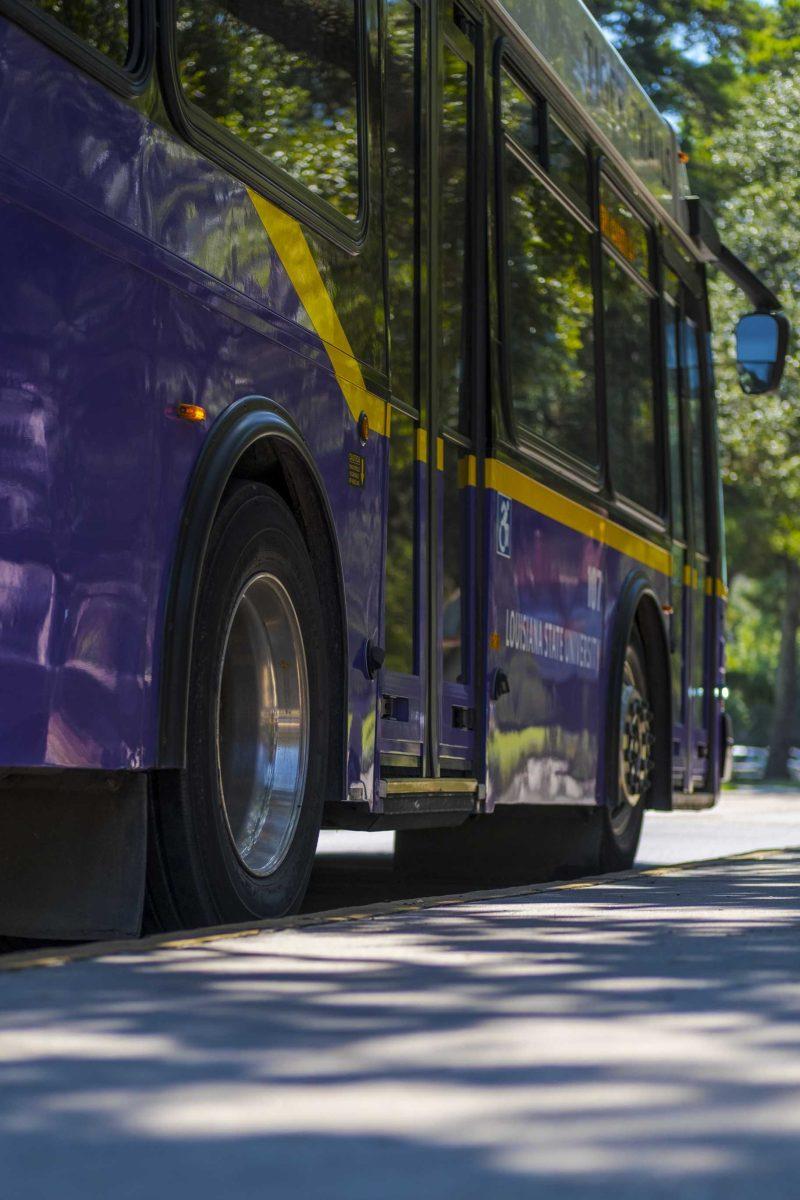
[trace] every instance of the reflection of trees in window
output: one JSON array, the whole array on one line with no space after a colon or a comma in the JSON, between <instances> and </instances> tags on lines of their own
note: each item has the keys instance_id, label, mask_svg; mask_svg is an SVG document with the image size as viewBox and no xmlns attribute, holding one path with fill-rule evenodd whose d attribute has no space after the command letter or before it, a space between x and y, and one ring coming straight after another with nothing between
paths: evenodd
<instances>
[{"instance_id":1,"label":"reflection of trees in window","mask_svg":"<svg viewBox=\"0 0 800 1200\"><path fill-rule=\"evenodd\" d=\"M558 123L551 119L548 123L548 172L557 183L577 200L582 208L587 208L587 188L588 180L586 154L583 148L577 145L566 131Z\"/></svg>"},{"instance_id":2,"label":"reflection of trees in window","mask_svg":"<svg viewBox=\"0 0 800 1200\"><path fill-rule=\"evenodd\" d=\"M681 349L682 353L682 371L684 395L687 399L690 424L692 480L695 548L703 554L706 548L703 433L701 419L702 389L697 328L692 321L685 320L682 325Z\"/></svg>"},{"instance_id":3,"label":"reflection of trees in window","mask_svg":"<svg viewBox=\"0 0 800 1200\"><path fill-rule=\"evenodd\" d=\"M179 4L177 18L178 73L185 96L226 129L347 215L354 216L358 209L357 98L357 35L354 0L229 0L225 4L207 0L195 0L190 4Z\"/></svg>"},{"instance_id":4,"label":"reflection of trees in window","mask_svg":"<svg viewBox=\"0 0 800 1200\"><path fill-rule=\"evenodd\" d=\"M444 444L444 470L439 474L442 491L442 521L444 533L442 548L442 659L444 679L449 682L467 683L467 668L464 643L466 628L465 596L462 589L466 574L467 491L461 474L466 475L467 453L448 441Z\"/></svg>"},{"instance_id":5,"label":"reflection of trees in window","mask_svg":"<svg viewBox=\"0 0 800 1200\"><path fill-rule=\"evenodd\" d=\"M440 231L439 378L440 424L464 430L465 421L461 411L464 401L467 313L466 292L468 205L469 109L469 65L445 44L439 155L440 202Z\"/></svg>"},{"instance_id":6,"label":"reflection of trees in window","mask_svg":"<svg viewBox=\"0 0 800 1200\"><path fill-rule=\"evenodd\" d=\"M129 0L37 0L35 7L51 15L89 45L121 65L125 64L129 51Z\"/></svg>"},{"instance_id":7,"label":"reflection of trees in window","mask_svg":"<svg viewBox=\"0 0 800 1200\"><path fill-rule=\"evenodd\" d=\"M592 464L597 461L593 327L594 308L590 256L591 235L528 170L510 149L505 154L507 209L506 244L508 276L506 334L512 401L516 418L523 429Z\"/></svg>"},{"instance_id":8,"label":"reflection of trees in window","mask_svg":"<svg viewBox=\"0 0 800 1200\"><path fill-rule=\"evenodd\" d=\"M666 299L664 305L665 326L664 328L665 340L670 477L672 528L674 538L686 541L683 505L682 444L681 440L678 348L678 328L677 309Z\"/></svg>"},{"instance_id":9,"label":"reflection of trees in window","mask_svg":"<svg viewBox=\"0 0 800 1200\"><path fill-rule=\"evenodd\" d=\"M603 286L605 319L604 328L608 430L611 478L616 491L653 511L657 511L659 496L654 417L651 336L650 330L651 302L646 292L609 255L604 255Z\"/></svg>"},{"instance_id":10,"label":"reflection of trees in window","mask_svg":"<svg viewBox=\"0 0 800 1200\"><path fill-rule=\"evenodd\" d=\"M388 289L391 348L391 375L393 393L410 405L417 407L416 383L417 245L418 187L416 140L418 84L417 49L419 10L410 0L387 0L387 27L388 57L386 90L386 193L385 214L389 285Z\"/></svg>"},{"instance_id":11,"label":"reflection of trees in window","mask_svg":"<svg viewBox=\"0 0 800 1200\"><path fill-rule=\"evenodd\" d=\"M395 408L391 418L389 475L389 498L387 520L387 548L384 609L385 623L386 669L405 674L414 673L414 596L415 574L414 567L416 430L414 422Z\"/></svg>"}]
</instances>

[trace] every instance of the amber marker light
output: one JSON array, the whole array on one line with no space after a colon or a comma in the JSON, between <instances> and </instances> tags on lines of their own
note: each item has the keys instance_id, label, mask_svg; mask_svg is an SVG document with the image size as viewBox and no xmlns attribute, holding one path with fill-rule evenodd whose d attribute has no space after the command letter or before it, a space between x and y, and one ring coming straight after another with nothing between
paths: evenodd
<instances>
[{"instance_id":1,"label":"amber marker light","mask_svg":"<svg viewBox=\"0 0 800 1200\"><path fill-rule=\"evenodd\" d=\"M369 420L367 414L362 411L357 422L357 432L362 445L366 445L369 437Z\"/></svg>"},{"instance_id":2,"label":"amber marker light","mask_svg":"<svg viewBox=\"0 0 800 1200\"><path fill-rule=\"evenodd\" d=\"M203 422L206 418L206 411L202 406L191 404L180 404L177 409L177 415L182 419L192 422Z\"/></svg>"}]
</instances>

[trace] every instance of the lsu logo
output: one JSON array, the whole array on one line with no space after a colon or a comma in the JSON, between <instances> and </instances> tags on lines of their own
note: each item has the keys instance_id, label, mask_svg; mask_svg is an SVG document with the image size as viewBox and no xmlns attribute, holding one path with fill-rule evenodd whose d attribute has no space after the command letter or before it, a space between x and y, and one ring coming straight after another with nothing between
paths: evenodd
<instances>
[{"instance_id":1,"label":"lsu logo","mask_svg":"<svg viewBox=\"0 0 800 1200\"><path fill-rule=\"evenodd\" d=\"M497 498L496 537L496 554L507 558L511 558L512 530L512 502L510 498L498 493Z\"/></svg>"}]
</instances>

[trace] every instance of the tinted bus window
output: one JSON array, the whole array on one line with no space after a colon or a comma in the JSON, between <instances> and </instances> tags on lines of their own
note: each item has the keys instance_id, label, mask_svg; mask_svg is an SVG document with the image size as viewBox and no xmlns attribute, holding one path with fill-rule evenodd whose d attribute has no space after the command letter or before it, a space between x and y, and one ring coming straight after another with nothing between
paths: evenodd
<instances>
[{"instance_id":1,"label":"tinted bus window","mask_svg":"<svg viewBox=\"0 0 800 1200\"><path fill-rule=\"evenodd\" d=\"M601 183L600 221L604 244L603 265L604 342L609 460L612 484L617 492L654 513L661 507L655 417L652 334L653 301L645 281L650 273L648 230L604 179ZM615 259L612 249L642 278L642 284Z\"/></svg>"},{"instance_id":2,"label":"tinted bus window","mask_svg":"<svg viewBox=\"0 0 800 1200\"><path fill-rule=\"evenodd\" d=\"M673 535L677 540L686 541L683 493L682 450L680 419L680 394L678 350L678 313L676 307L665 300L664 307L665 327L664 331L667 393L671 506L671 522Z\"/></svg>"},{"instance_id":3,"label":"tinted bus window","mask_svg":"<svg viewBox=\"0 0 800 1200\"><path fill-rule=\"evenodd\" d=\"M502 120L506 135L514 140L515 144L526 152L535 160L539 158L540 144L540 121L539 106L513 80L510 76L504 73L502 77L501 88Z\"/></svg>"},{"instance_id":4,"label":"tinted bus window","mask_svg":"<svg viewBox=\"0 0 800 1200\"><path fill-rule=\"evenodd\" d=\"M604 179L601 183L600 216L601 233L626 261L645 278L649 276L649 242L647 230L628 206L607 183Z\"/></svg>"},{"instance_id":5,"label":"tinted bus window","mask_svg":"<svg viewBox=\"0 0 800 1200\"><path fill-rule=\"evenodd\" d=\"M444 73L439 151L440 205L440 297L439 396L441 425L464 430L466 416L463 412L466 354L465 335L468 307L466 300L468 229L469 212L470 66L445 43L444 50Z\"/></svg>"},{"instance_id":6,"label":"tinted bus window","mask_svg":"<svg viewBox=\"0 0 800 1200\"><path fill-rule=\"evenodd\" d=\"M597 463L593 318L594 308L591 265L591 234L526 167L508 143L505 155L507 304L505 338L513 413L519 428L592 465Z\"/></svg>"},{"instance_id":7,"label":"tinted bus window","mask_svg":"<svg viewBox=\"0 0 800 1200\"><path fill-rule=\"evenodd\" d=\"M129 56L130 42L129 0L38 0L32 7L50 15L94 49L105 55L121 66L125 65Z\"/></svg>"},{"instance_id":8,"label":"tinted bus window","mask_svg":"<svg viewBox=\"0 0 800 1200\"><path fill-rule=\"evenodd\" d=\"M698 331L693 322L686 320L682 326L682 355L684 394L688 403L691 445L692 502L694 517L694 545L696 552L703 554L707 551L703 436L702 423L702 387L700 367Z\"/></svg>"},{"instance_id":9,"label":"tinted bus window","mask_svg":"<svg viewBox=\"0 0 800 1200\"><path fill-rule=\"evenodd\" d=\"M385 614L386 670L412 675L415 670L414 643L415 611L414 605L416 572L414 563L416 495L416 428L414 422L401 411L392 410L390 433L390 480L387 521L387 544L384 610Z\"/></svg>"},{"instance_id":10,"label":"tinted bus window","mask_svg":"<svg viewBox=\"0 0 800 1200\"><path fill-rule=\"evenodd\" d=\"M388 270L388 292L391 344L391 376L393 393L416 408L416 338L418 282L417 242L419 198L417 152L417 107L419 91L419 8L409 0L390 0L387 4L386 147L386 202L384 208L386 227Z\"/></svg>"},{"instance_id":11,"label":"tinted bus window","mask_svg":"<svg viewBox=\"0 0 800 1200\"><path fill-rule=\"evenodd\" d=\"M185 97L230 133L348 216L356 216L359 205L358 129L358 42L355 0L333 0L325 6L324 21L308 0L290 0L261 4L218 3L213 0L195 0L190 4L178 4L176 31L179 80Z\"/></svg>"},{"instance_id":12,"label":"tinted bus window","mask_svg":"<svg viewBox=\"0 0 800 1200\"><path fill-rule=\"evenodd\" d=\"M549 119L548 124L548 170L553 178L584 210L588 210L588 181L586 153L554 119Z\"/></svg>"},{"instance_id":13,"label":"tinted bus window","mask_svg":"<svg viewBox=\"0 0 800 1200\"><path fill-rule=\"evenodd\" d=\"M649 296L614 259L606 255L603 266L604 332L608 434L611 477L615 490L629 499L654 512L659 510L659 496L656 446L650 322L652 302Z\"/></svg>"}]
</instances>

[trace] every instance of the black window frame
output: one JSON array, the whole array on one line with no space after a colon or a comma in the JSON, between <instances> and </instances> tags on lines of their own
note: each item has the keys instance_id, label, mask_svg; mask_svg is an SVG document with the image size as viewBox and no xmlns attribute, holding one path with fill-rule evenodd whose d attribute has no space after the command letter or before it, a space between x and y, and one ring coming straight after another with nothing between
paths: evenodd
<instances>
[{"instance_id":1,"label":"black window frame","mask_svg":"<svg viewBox=\"0 0 800 1200\"><path fill-rule=\"evenodd\" d=\"M175 30L178 0L163 0L159 23L158 56L162 76L164 97L168 112L179 133L189 144L258 193L274 200L281 208L351 252L357 251L366 239L369 211L370 176L369 165L369 106L368 102L370 45L367 29L367 0L353 0L356 19L357 91L356 103L358 148L359 204L355 217L347 217L321 196L317 195L287 171L273 164L269 159L227 130L185 96L179 79Z\"/></svg>"},{"instance_id":2,"label":"black window frame","mask_svg":"<svg viewBox=\"0 0 800 1200\"><path fill-rule=\"evenodd\" d=\"M38 7L33 0L0 0L0 15L5 16L62 56L121 96L131 98L141 94L149 81L155 56L155 18L152 0L128 0L129 22L131 37L128 57L125 64L119 64L86 42L56 18Z\"/></svg>"},{"instance_id":3,"label":"black window frame","mask_svg":"<svg viewBox=\"0 0 800 1200\"><path fill-rule=\"evenodd\" d=\"M597 299L601 332L600 342L603 365L601 374L602 386L603 431L607 490L615 503L639 517L656 524L659 530L666 529L669 522L668 485L665 478L667 462L665 440L665 422L666 400L662 340L662 308L658 277L659 267L659 247L656 225L635 201L601 156L597 164L597 209L599 229L599 206L603 181L642 225L647 235L648 270L645 276L623 256L608 238L599 230L600 253L598 262ZM609 440L609 420L606 321L604 290L604 255L608 255L640 289L647 296L649 308L649 331L655 460L654 464L658 487L656 506L652 509L642 504L615 487Z\"/></svg>"},{"instance_id":4,"label":"black window frame","mask_svg":"<svg viewBox=\"0 0 800 1200\"><path fill-rule=\"evenodd\" d=\"M504 37L495 41L492 69L497 293L499 341L501 409L506 431L514 449L531 462L538 462L596 494L601 490L604 473L605 449L604 419L602 406L601 365L598 361L598 313L600 301L599 281L597 276L599 227L595 218L594 149L589 139L578 134L562 110L552 103L545 89L530 82L530 74ZM507 194L504 165L508 145L503 122L502 92L504 72L530 100L538 115L540 156L539 161L515 145L514 152L538 183L546 189L588 233L590 238L590 266L594 307L592 327L594 343L594 406L597 448L596 462L591 463L525 429L519 422L514 411L508 341L509 282L507 266ZM558 184L547 172L549 122L551 115L565 134L586 154L587 194L584 212L578 199Z\"/></svg>"}]
</instances>

